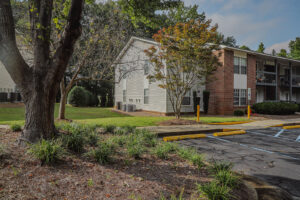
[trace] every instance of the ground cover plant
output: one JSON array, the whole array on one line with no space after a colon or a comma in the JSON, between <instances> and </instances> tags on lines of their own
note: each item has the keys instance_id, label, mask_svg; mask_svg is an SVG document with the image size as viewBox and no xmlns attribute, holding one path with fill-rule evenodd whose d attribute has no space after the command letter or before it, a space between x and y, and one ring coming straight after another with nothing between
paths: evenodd
<instances>
[{"instance_id":1,"label":"ground cover plant","mask_svg":"<svg viewBox=\"0 0 300 200\"><path fill-rule=\"evenodd\" d=\"M239 199L238 193L239 183L231 171L231 165L215 163L208 167L202 154L198 153L195 149L183 147L176 143L166 143L149 131L132 127L116 127L113 133L106 132L104 128L73 123L69 124L63 124L59 127L60 133L54 140L49 141L43 140L39 143L24 148L15 146L15 140L20 133L0 130L0 137L7 147L9 156L5 157L0 168L0 185L2 189L0 193L0 198L10 199L51 198L83 199L87 196L92 199L101 197L117 199L210 199L210 195L219 195L220 199L226 199L226 195L235 196ZM81 152L70 149L63 138L75 133L81 134L83 143ZM88 142L90 135L97 136L93 143Z\"/></svg>"}]
</instances>

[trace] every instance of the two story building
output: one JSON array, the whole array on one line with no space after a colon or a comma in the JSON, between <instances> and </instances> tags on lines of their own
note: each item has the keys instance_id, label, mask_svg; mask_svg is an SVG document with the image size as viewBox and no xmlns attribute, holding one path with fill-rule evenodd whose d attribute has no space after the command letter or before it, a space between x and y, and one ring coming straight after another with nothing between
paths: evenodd
<instances>
[{"instance_id":1,"label":"two story building","mask_svg":"<svg viewBox=\"0 0 300 200\"><path fill-rule=\"evenodd\" d=\"M221 65L212 76L209 83L205 85L196 85L188 92L184 98L182 109L183 114L195 111L194 101L195 97L200 97L200 106L203 111L203 101L202 94L205 89L210 91L209 107L208 114L230 115L237 109L245 109L249 103L251 105L257 102L274 101L285 101L300 102L300 61L247 50L225 46L222 45L220 61ZM149 62L149 58L145 55L144 50L154 46L159 48L159 44L152 40L134 37L133 36L121 52L115 63L115 79L117 80L115 86L115 106L124 110L133 110L141 110L161 113L165 115L172 114L173 110L165 89L160 88L158 82L150 82L147 78L148 74L153 70L153 65ZM121 75L126 70L128 73Z\"/></svg>"}]
</instances>

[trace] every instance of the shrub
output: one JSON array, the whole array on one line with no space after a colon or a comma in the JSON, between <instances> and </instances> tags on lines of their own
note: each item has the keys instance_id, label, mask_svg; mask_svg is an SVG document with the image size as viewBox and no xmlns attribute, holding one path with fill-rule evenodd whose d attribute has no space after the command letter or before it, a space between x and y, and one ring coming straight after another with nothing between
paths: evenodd
<instances>
[{"instance_id":1,"label":"shrub","mask_svg":"<svg viewBox=\"0 0 300 200\"><path fill-rule=\"evenodd\" d=\"M178 148L177 144L173 143L169 143L165 142L163 143L161 143L155 147L154 152L154 154L158 157L162 159L166 159L168 158L168 154L176 151Z\"/></svg>"},{"instance_id":2,"label":"shrub","mask_svg":"<svg viewBox=\"0 0 300 200\"><path fill-rule=\"evenodd\" d=\"M203 101L204 113L207 114L208 112L209 104L209 100L210 92L205 90L203 92Z\"/></svg>"},{"instance_id":3,"label":"shrub","mask_svg":"<svg viewBox=\"0 0 300 200\"><path fill-rule=\"evenodd\" d=\"M227 186L231 188L235 188L239 184L239 180L240 181L238 176L233 173L232 171L225 170L222 170L218 171L215 175L215 179L217 180L219 184Z\"/></svg>"},{"instance_id":4,"label":"shrub","mask_svg":"<svg viewBox=\"0 0 300 200\"><path fill-rule=\"evenodd\" d=\"M284 115L293 114L299 110L297 109L299 109L297 104L284 102L263 102L261 103L257 103L252 106L252 109L256 111L254 112L261 114L280 115Z\"/></svg>"},{"instance_id":5,"label":"shrub","mask_svg":"<svg viewBox=\"0 0 300 200\"><path fill-rule=\"evenodd\" d=\"M204 159L203 155L196 153L192 155L190 159L191 162L200 169L202 167L206 164L204 164Z\"/></svg>"},{"instance_id":6,"label":"shrub","mask_svg":"<svg viewBox=\"0 0 300 200\"><path fill-rule=\"evenodd\" d=\"M232 199L232 195L230 195L231 190L228 186L224 185L221 185L216 182L217 181L213 181L207 184L201 185L198 184L197 187L199 192L205 195L208 199L213 200L228 200Z\"/></svg>"},{"instance_id":7,"label":"shrub","mask_svg":"<svg viewBox=\"0 0 300 200\"><path fill-rule=\"evenodd\" d=\"M104 126L104 132L107 133L112 133L113 134L115 132L116 128L116 126L112 125L106 125L108 126Z\"/></svg>"},{"instance_id":8,"label":"shrub","mask_svg":"<svg viewBox=\"0 0 300 200\"><path fill-rule=\"evenodd\" d=\"M81 153L83 151L85 142L85 139L82 133L80 132L74 132L69 135L63 135L62 138L63 145L69 149L70 150L74 152Z\"/></svg>"},{"instance_id":9,"label":"shrub","mask_svg":"<svg viewBox=\"0 0 300 200\"><path fill-rule=\"evenodd\" d=\"M5 153L6 154L4 145L0 143L0 160L4 155L5 157Z\"/></svg>"},{"instance_id":10,"label":"shrub","mask_svg":"<svg viewBox=\"0 0 300 200\"><path fill-rule=\"evenodd\" d=\"M87 139L87 143L92 146L96 146L98 142L99 138L100 137L96 134L98 133L92 132L88 134Z\"/></svg>"},{"instance_id":11,"label":"shrub","mask_svg":"<svg viewBox=\"0 0 300 200\"><path fill-rule=\"evenodd\" d=\"M74 86L69 93L68 98L68 103L76 107L87 106L88 102L86 90L82 87L78 86Z\"/></svg>"},{"instance_id":12,"label":"shrub","mask_svg":"<svg viewBox=\"0 0 300 200\"><path fill-rule=\"evenodd\" d=\"M105 164L111 161L111 157L114 153L114 147L112 143L106 142L100 142L97 148L90 151L89 154L91 156L99 163L101 164Z\"/></svg>"},{"instance_id":13,"label":"shrub","mask_svg":"<svg viewBox=\"0 0 300 200\"><path fill-rule=\"evenodd\" d=\"M128 154L128 155L134 158L140 158L143 153L144 153L145 149L143 144L143 140L142 142L141 137L138 137L134 134L133 134L128 137L128 140L126 145Z\"/></svg>"},{"instance_id":14,"label":"shrub","mask_svg":"<svg viewBox=\"0 0 300 200\"><path fill-rule=\"evenodd\" d=\"M128 140L128 136L124 135L120 135L122 136L115 136L110 138L112 143L117 145L118 146L124 146L122 145L126 144L127 140Z\"/></svg>"},{"instance_id":15,"label":"shrub","mask_svg":"<svg viewBox=\"0 0 300 200\"><path fill-rule=\"evenodd\" d=\"M229 162L222 162L214 161L211 166L210 169L211 172L216 174L217 173L221 171L231 171L231 170L233 166L233 164Z\"/></svg>"},{"instance_id":16,"label":"shrub","mask_svg":"<svg viewBox=\"0 0 300 200\"><path fill-rule=\"evenodd\" d=\"M17 124L12 124L10 127L10 129L14 132L21 131L22 130L21 125Z\"/></svg>"},{"instance_id":17,"label":"shrub","mask_svg":"<svg viewBox=\"0 0 300 200\"><path fill-rule=\"evenodd\" d=\"M133 135L138 138L140 142L143 146L152 147L156 146L157 144L157 136L153 133L147 130L143 129L136 129Z\"/></svg>"},{"instance_id":18,"label":"shrub","mask_svg":"<svg viewBox=\"0 0 300 200\"><path fill-rule=\"evenodd\" d=\"M178 150L178 155L182 158L187 160L191 160L192 155L196 153L195 149L193 148L180 147Z\"/></svg>"},{"instance_id":19,"label":"shrub","mask_svg":"<svg viewBox=\"0 0 300 200\"><path fill-rule=\"evenodd\" d=\"M133 133L135 132L136 128L137 127L131 126L127 125L129 126L125 126L121 127L124 131L126 134Z\"/></svg>"},{"instance_id":20,"label":"shrub","mask_svg":"<svg viewBox=\"0 0 300 200\"><path fill-rule=\"evenodd\" d=\"M244 114L245 114L243 110L235 110L234 112L234 116L244 116Z\"/></svg>"},{"instance_id":21,"label":"shrub","mask_svg":"<svg viewBox=\"0 0 300 200\"><path fill-rule=\"evenodd\" d=\"M53 141L44 140L44 139L39 142L35 144L31 145L31 146L28 152L38 159L43 163L41 164L48 164L56 162L62 155L63 153L63 149L60 144L56 141L52 140Z\"/></svg>"}]
</instances>

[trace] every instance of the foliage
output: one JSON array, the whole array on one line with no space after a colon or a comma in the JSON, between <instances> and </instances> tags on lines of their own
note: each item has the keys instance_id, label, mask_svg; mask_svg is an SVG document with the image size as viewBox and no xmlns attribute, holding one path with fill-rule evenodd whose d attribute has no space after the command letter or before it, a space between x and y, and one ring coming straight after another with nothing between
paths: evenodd
<instances>
[{"instance_id":1,"label":"foliage","mask_svg":"<svg viewBox=\"0 0 300 200\"><path fill-rule=\"evenodd\" d=\"M287 53L286 49L280 49L280 51L277 55L281 57L287 57Z\"/></svg>"},{"instance_id":2,"label":"foliage","mask_svg":"<svg viewBox=\"0 0 300 200\"><path fill-rule=\"evenodd\" d=\"M261 114L280 115L284 115L293 114L298 111L298 105L294 103L282 102L263 102L261 103L257 103L252 105L252 109L257 113Z\"/></svg>"},{"instance_id":3,"label":"foliage","mask_svg":"<svg viewBox=\"0 0 300 200\"><path fill-rule=\"evenodd\" d=\"M155 148L153 152L157 157L163 159L167 159L170 152L171 153L176 152L176 151L178 148L177 144L174 143L164 142L163 143L159 143Z\"/></svg>"},{"instance_id":4,"label":"foliage","mask_svg":"<svg viewBox=\"0 0 300 200\"><path fill-rule=\"evenodd\" d=\"M221 33L218 34L218 35L220 42L220 44L225 45L231 47L238 47L236 43L236 39L232 36L226 37Z\"/></svg>"},{"instance_id":5,"label":"foliage","mask_svg":"<svg viewBox=\"0 0 300 200\"><path fill-rule=\"evenodd\" d=\"M92 132L88 134L87 137L87 143L92 146L96 146L98 142L99 138L98 134L94 132Z\"/></svg>"},{"instance_id":6,"label":"foliage","mask_svg":"<svg viewBox=\"0 0 300 200\"><path fill-rule=\"evenodd\" d=\"M202 185L197 184L198 190L201 193L205 195L208 199L213 200L228 200L232 199L232 197L230 193L231 189L227 186L218 184L216 181L212 181L212 182Z\"/></svg>"},{"instance_id":7,"label":"foliage","mask_svg":"<svg viewBox=\"0 0 300 200\"><path fill-rule=\"evenodd\" d=\"M136 135L132 134L128 139L126 146L129 157L130 156L136 159L141 157L141 155L145 152L145 148L141 139L143 138L139 137L136 137Z\"/></svg>"},{"instance_id":8,"label":"foliage","mask_svg":"<svg viewBox=\"0 0 300 200\"><path fill-rule=\"evenodd\" d=\"M93 157L97 162L101 164L105 164L111 161L111 157L114 153L115 150L113 145L111 144L113 143L105 142L99 142L97 148L92 150L88 153L88 155Z\"/></svg>"},{"instance_id":9,"label":"foliage","mask_svg":"<svg viewBox=\"0 0 300 200\"><path fill-rule=\"evenodd\" d=\"M104 126L104 132L107 133L114 133L116 129L116 126L112 125L106 125L108 126Z\"/></svg>"},{"instance_id":10,"label":"foliage","mask_svg":"<svg viewBox=\"0 0 300 200\"><path fill-rule=\"evenodd\" d=\"M221 185L230 187L231 188L236 188L238 185L240 181L239 177L232 172L232 171L225 170L221 170L217 172L214 177L215 177L216 181Z\"/></svg>"},{"instance_id":11,"label":"foliage","mask_svg":"<svg viewBox=\"0 0 300 200\"><path fill-rule=\"evenodd\" d=\"M140 142L143 146L152 147L156 146L157 142L157 138L156 134L153 133L145 129L136 129L134 133L133 132L133 136L134 136L139 139Z\"/></svg>"},{"instance_id":12,"label":"foliage","mask_svg":"<svg viewBox=\"0 0 300 200\"><path fill-rule=\"evenodd\" d=\"M234 116L244 116L244 114L245 114L243 110L234 110L234 114L233 112Z\"/></svg>"},{"instance_id":13,"label":"foliage","mask_svg":"<svg viewBox=\"0 0 300 200\"><path fill-rule=\"evenodd\" d=\"M290 50L290 54L291 58L295 59L300 60L300 37L296 37L296 39L291 41L290 40L289 46Z\"/></svg>"},{"instance_id":14,"label":"foliage","mask_svg":"<svg viewBox=\"0 0 300 200\"><path fill-rule=\"evenodd\" d=\"M251 49L247 46L243 45L239 47L241 49L251 51Z\"/></svg>"},{"instance_id":15,"label":"foliage","mask_svg":"<svg viewBox=\"0 0 300 200\"><path fill-rule=\"evenodd\" d=\"M204 90L203 93L203 101L204 113L207 114L208 112L209 104L209 100L210 92L206 90Z\"/></svg>"},{"instance_id":16,"label":"foliage","mask_svg":"<svg viewBox=\"0 0 300 200\"><path fill-rule=\"evenodd\" d=\"M262 53L264 53L265 47L263 43L261 41L257 50L257 52Z\"/></svg>"},{"instance_id":17,"label":"foliage","mask_svg":"<svg viewBox=\"0 0 300 200\"><path fill-rule=\"evenodd\" d=\"M17 124L12 124L10 127L11 130L15 132L19 131L23 130L22 129L21 125Z\"/></svg>"},{"instance_id":18,"label":"foliage","mask_svg":"<svg viewBox=\"0 0 300 200\"><path fill-rule=\"evenodd\" d=\"M201 154L195 153L191 155L190 160L193 164L194 165L198 167L198 169L202 168L205 164L204 163L204 156Z\"/></svg>"},{"instance_id":19,"label":"foliage","mask_svg":"<svg viewBox=\"0 0 300 200\"><path fill-rule=\"evenodd\" d=\"M86 91L83 87L77 86L76 86L72 88L68 96L68 103L72 105L73 106L77 107L81 107L86 106L88 102L87 97Z\"/></svg>"},{"instance_id":20,"label":"foliage","mask_svg":"<svg viewBox=\"0 0 300 200\"><path fill-rule=\"evenodd\" d=\"M49 141L47 140L42 139L41 141L35 144L31 145L29 150L27 151L42 162L42 164L50 164L55 162L60 159L63 154L64 151L59 142L54 140Z\"/></svg>"},{"instance_id":21,"label":"foliage","mask_svg":"<svg viewBox=\"0 0 300 200\"><path fill-rule=\"evenodd\" d=\"M177 118L180 118L180 112L183 99L187 92L196 84L201 84L201 81L208 80L208 76L214 72L219 65L218 56L213 53L219 48L219 41L218 37L217 26L211 26L211 21L203 19L204 20L192 20L186 23L178 23L174 26L171 26L163 29L153 36L154 40L160 44L160 49L153 46L144 51L154 65L154 73L147 77L151 80L155 80L160 82L159 87L167 90L169 100L170 100L174 112Z\"/></svg>"},{"instance_id":22,"label":"foliage","mask_svg":"<svg viewBox=\"0 0 300 200\"><path fill-rule=\"evenodd\" d=\"M85 140L85 138L82 132L81 132L75 131L77 132L72 132L71 134L67 135L62 135L62 141L64 146L70 150L74 152L79 153L83 152L84 148Z\"/></svg>"},{"instance_id":23,"label":"foliage","mask_svg":"<svg viewBox=\"0 0 300 200\"><path fill-rule=\"evenodd\" d=\"M181 147L179 149L178 147L177 154L182 158L188 160L193 164L199 168L199 169L205 165L204 163L204 159L203 155L198 153L195 148L191 148Z\"/></svg>"},{"instance_id":24,"label":"foliage","mask_svg":"<svg viewBox=\"0 0 300 200\"><path fill-rule=\"evenodd\" d=\"M3 144L1 142L0 144L0 160L1 160L3 156L4 156L6 152L5 153L5 148Z\"/></svg>"},{"instance_id":25,"label":"foliage","mask_svg":"<svg viewBox=\"0 0 300 200\"><path fill-rule=\"evenodd\" d=\"M230 171L232 169L233 165L232 163L228 162L226 162L214 161L211 166L210 169L211 172L216 174L217 173L221 171Z\"/></svg>"}]
</instances>

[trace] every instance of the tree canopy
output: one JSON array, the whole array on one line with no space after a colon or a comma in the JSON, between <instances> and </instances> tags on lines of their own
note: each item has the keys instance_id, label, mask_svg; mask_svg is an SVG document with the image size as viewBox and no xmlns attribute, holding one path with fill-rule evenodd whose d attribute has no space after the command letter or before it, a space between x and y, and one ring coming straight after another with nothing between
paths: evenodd
<instances>
[{"instance_id":1,"label":"tree canopy","mask_svg":"<svg viewBox=\"0 0 300 200\"><path fill-rule=\"evenodd\" d=\"M296 39L291 41L290 41L289 45L290 51L290 55L293 59L297 59L300 60L300 37L296 37Z\"/></svg>"},{"instance_id":2,"label":"tree canopy","mask_svg":"<svg viewBox=\"0 0 300 200\"><path fill-rule=\"evenodd\" d=\"M264 42L260 42L259 46L257 50L257 52L262 53L264 53L265 47L263 43Z\"/></svg>"}]
</instances>

